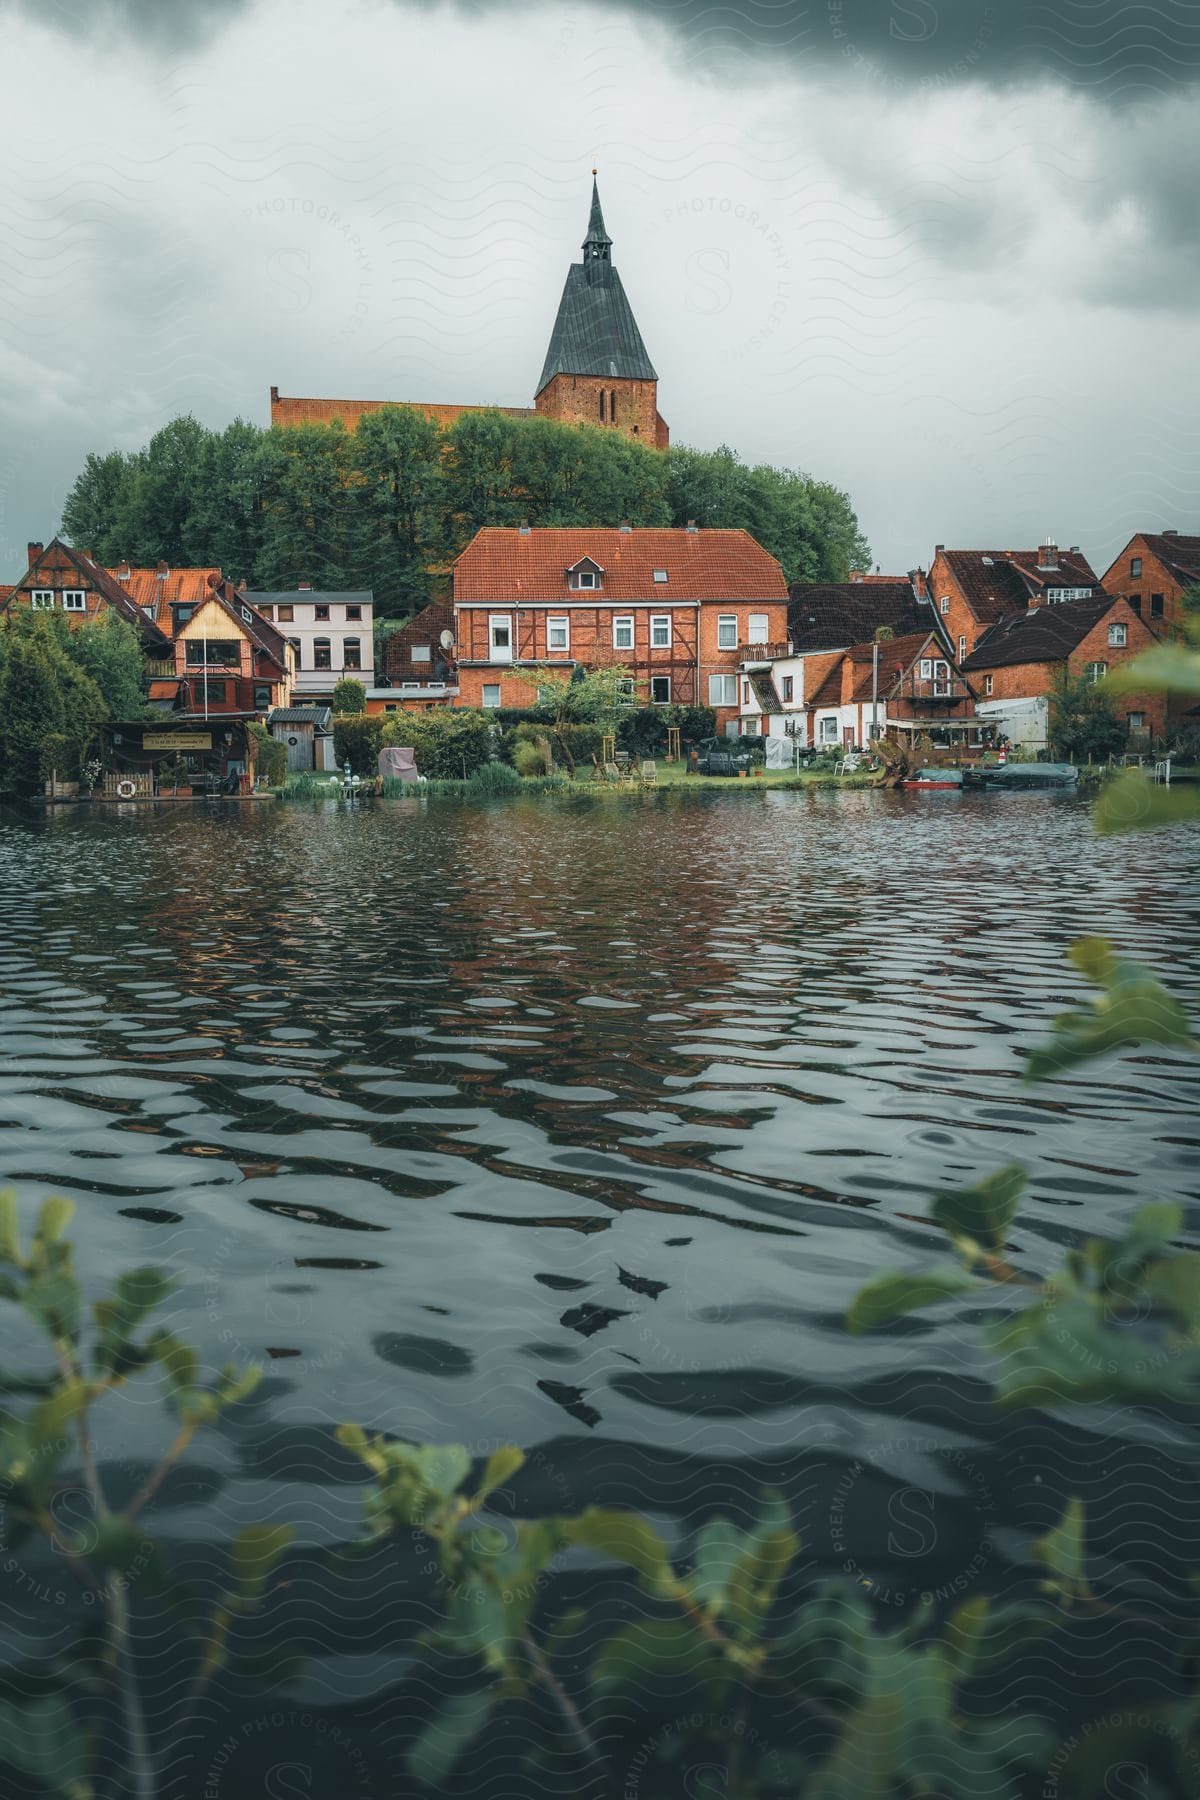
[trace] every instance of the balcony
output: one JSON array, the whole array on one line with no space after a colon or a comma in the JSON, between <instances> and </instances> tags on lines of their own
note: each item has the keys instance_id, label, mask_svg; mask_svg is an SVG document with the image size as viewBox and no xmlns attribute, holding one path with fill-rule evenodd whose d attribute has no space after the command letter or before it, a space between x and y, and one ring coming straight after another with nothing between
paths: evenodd
<instances>
[{"instance_id":1,"label":"balcony","mask_svg":"<svg viewBox=\"0 0 1200 1800\"><path fill-rule=\"evenodd\" d=\"M740 666L743 671L767 667L775 661L791 655L791 645L784 642L740 646L742 658Z\"/></svg>"}]
</instances>

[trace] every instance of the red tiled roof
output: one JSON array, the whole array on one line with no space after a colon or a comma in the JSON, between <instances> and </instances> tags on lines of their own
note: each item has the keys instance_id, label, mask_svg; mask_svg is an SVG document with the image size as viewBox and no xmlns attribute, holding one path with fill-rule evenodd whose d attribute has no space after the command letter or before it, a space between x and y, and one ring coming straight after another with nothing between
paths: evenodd
<instances>
[{"instance_id":1,"label":"red tiled roof","mask_svg":"<svg viewBox=\"0 0 1200 1800\"><path fill-rule=\"evenodd\" d=\"M1085 558L1077 551L1057 550L1057 566L1051 570L1039 569L1040 551L1036 550L944 550L939 554L949 567L973 616L982 623L991 622L1027 608L1029 601L1049 587L1099 587L1099 579Z\"/></svg>"},{"instance_id":2,"label":"red tiled roof","mask_svg":"<svg viewBox=\"0 0 1200 1800\"><path fill-rule=\"evenodd\" d=\"M888 695L933 641L934 653L942 659L947 660L935 633L931 627L923 631L883 641L879 645L877 692L881 698ZM847 654L858 678L852 688L851 701L870 700L872 691L874 645L868 643L852 647Z\"/></svg>"},{"instance_id":3,"label":"red tiled roof","mask_svg":"<svg viewBox=\"0 0 1200 1800\"><path fill-rule=\"evenodd\" d=\"M181 684L179 680L157 679L150 682L148 690L148 697L149 701L164 700L171 700L176 698Z\"/></svg>"},{"instance_id":4,"label":"red tiled roof","mask_svg":"<svg viewBox=\"0 0 1200 1800\"><path fill-rule=\"evenodd\" d=\"M789 590L789 635L796 652L843 648L867 638L881 625L888 625L894 630L911 631L932 625L930 606L917 601L908 577L871 576L859 581L836 584L793 584Z\"/></svg>"},{"instance_id":5,"label":"red tiled roof","mask_svg":"<svg viewBox=\"0 0 1200 1800\"><path fill-rule=\"evenodd\" d=\"M788 592L779 563L744 530L664 528L534 528L524 532L514 528L484 527L453 564L455 604L512 603L543 600L604 604L633 600L675 602L755 600L786 603ZM604 570L602 590L577 592L567 589L566 571L588 555ZM654 569L666 569L668 578L664 584L653 581Z\"/></svg>"},{"instance_id":6,"label":"red tiled roof","mask_svg":"<svg viewBox=\"0 0 1200 1800\"><path fill-rule=\"evenodd\" d=\"M165 570L121 564L105 571L140 609L152 608L150 615L159 628L169 635L173 635L172 603L199 604L207 595L213 578L221 579L221 570L216 567L185 567Z\"/></svg>"}]
</instances>

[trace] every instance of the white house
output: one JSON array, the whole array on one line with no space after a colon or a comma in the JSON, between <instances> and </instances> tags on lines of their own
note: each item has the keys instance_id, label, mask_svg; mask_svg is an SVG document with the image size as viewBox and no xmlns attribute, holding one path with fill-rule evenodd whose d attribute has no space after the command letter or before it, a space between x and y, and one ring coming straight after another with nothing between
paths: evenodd
<instances>
[{"instance_id":1,"label":"white house","mask_svg":"<svg viewBox=\"0 0 1200 1800\"><path fill-rule=\"evenodd\" d=\"M345 675L361 681L368 690L374 686L373 591L323 591L302 585L294 591L248 591L245 596L250 605L274 623L278 631L290 640L297 652L297 667L293 692L297 701L330 700L335 684Z\"/></svg>"}]
</instances>

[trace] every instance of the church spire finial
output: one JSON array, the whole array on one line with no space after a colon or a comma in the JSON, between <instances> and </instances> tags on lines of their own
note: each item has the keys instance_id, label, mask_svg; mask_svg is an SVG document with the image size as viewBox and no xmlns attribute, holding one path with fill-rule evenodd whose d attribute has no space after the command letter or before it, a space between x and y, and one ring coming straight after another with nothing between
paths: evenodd
<instances>
[{"instance_id":1,"label":"church spire finial","mask_svg":"<svg viewBox=\"0 0 1200 1800\"><path fill-rule=\"evenodd\" d=\"M599 197L596 177L597 171L593 169L593 188L588 229L583 245L585 265L599 263L606 266L610 264L611 240L606 230Z\"/></svg>"}]
</instances>

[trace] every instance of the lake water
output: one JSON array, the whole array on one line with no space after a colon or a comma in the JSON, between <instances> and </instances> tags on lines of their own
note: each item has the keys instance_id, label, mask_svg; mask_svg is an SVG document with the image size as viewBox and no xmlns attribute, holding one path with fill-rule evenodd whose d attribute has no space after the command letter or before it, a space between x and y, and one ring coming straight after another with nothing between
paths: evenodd
<instances>
[{"instance_id":1,"label":"lake water","mask_svg":"<svg viewBox=\"0 0 1200 1800\"><path fill-rule=\"evenodd\" d=\"M1080 1231L1115 1232L1140 1200L1197 1198L1199 1065L1159 1052L1129 1055L1036 1089L1018 1085L1022 1054L1084 990L1063 959L1073 936L1099 930L1164 974L1194 1008L1200 987L1200 908L1194 831L1097 841L1073 796L702 792L556 800L83 809L1 826L0 1170L28 1205L56 1191L76 1199L78 1259L93 1297L124 1267L151 1260L180 1278L166 1318L209 1362L261 1361L267 1376L254 1401L198 1442L153 1509L152 1524L203 1581L209 1542L258 1519L290 1520L308 1549L351 1539L361 1512L359 1472L332 1441L342 1419L412 1439L526 1446L515 1504L566 1511L591 1501L648 1506L672 1535L713 1511L744 1513L767 1483L791 1497L811 1574L847 1572L891 1607L924 1590L947 1594L1008 1589L1029 1578L1028 1545L1073 1492L1088 1496L1100 1548L1137 1599L1123 1654L1151 1678L1183 1569L1199 1566L1194 1445L1179 1421L1103 1407L1068 1418L997 1415L980 1378L979 1310L950 1305L889 1331L851 1340L840 1319L857 1286L880 1267L925 1267L942 1249L923 1217L931 1190L1023 1161L1032 1183L1012 1238L1020 1267L1046 1271ZM407 1794L400 1757L422 1705L410 1634L423 1615L419 1580L376 1560L338 1587L313 1555L296 1557L260 1623L263 1641L289 1640L309 1661L282 1701L214 1691L195 1754L207 1770L225 1731L250 1723L238 1794L285 1742L301 1742L318 1792ZM80 1610L63 1566L29 1548L9 1574L9 1625L27 1651L63 1649ZM96 1425L114 1494L139 1481L164 1436L165 1418L149 1387ZM1102 1698L1108 1675L1082 1651L1082 1683Z\"/></svg>"}]
</instances>

